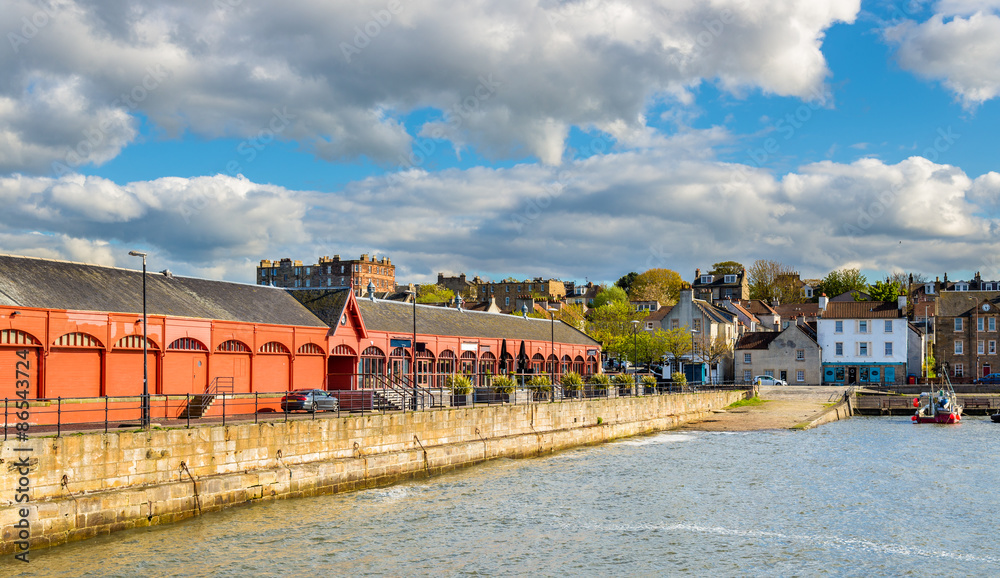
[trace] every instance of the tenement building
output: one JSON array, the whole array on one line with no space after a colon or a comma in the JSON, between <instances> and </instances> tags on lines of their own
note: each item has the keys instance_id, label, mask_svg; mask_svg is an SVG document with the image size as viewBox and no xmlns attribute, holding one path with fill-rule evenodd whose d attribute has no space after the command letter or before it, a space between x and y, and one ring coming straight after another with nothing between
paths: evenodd
<instances>
[{"instance_id":1,"label":"tenement building","mask_svg":"<svg viewBox=\"0 0 1000 578\"><path fill-rule=\"evenodd\" d=\"M304 266L302 261L285 258L276 261L262 260L257 270L257 284L288 288L308 288L353 287L358 295L363 295L370 281L374 286L377 293L395 291L395 267L387 256L377 259L375 255L362 254L359 259L342 260L340 255L320 257L318 263Z\"/></svg>"},{"instance_id":2,"label":"tenement building","mask_svg":"<svg viewBox=\"0 0 1000 578\"><path fill-rule=\"evenodd\" d=\"M934 341L935 345L934 355L938 364L945 364L952 379L958 381L968 380L1000 371L1000 358L997 353L997 343L1000 338L997 327L1000 314L1000 291L941 291L935 303Z\"/></svg>"}]
</instances>

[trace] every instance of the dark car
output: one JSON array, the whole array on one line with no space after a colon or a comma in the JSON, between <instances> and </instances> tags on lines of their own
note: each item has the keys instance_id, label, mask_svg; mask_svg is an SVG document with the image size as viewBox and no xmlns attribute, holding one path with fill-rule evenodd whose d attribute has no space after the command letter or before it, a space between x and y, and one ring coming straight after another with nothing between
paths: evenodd
<instances>
[{"instance_id":1,"label":"dark car","mask_svg":"<svg viewBox=\"0 0 1000 578\"><path fill-rule=\"evenodd\" d=\"M1000 373L992 373L975 380L973 383L980 384L1000 384Z\"/></svg>"},{"instance_id":2,"label":"dark car","mask_svg":"<svg viewBox=\"0 0 1000 578\"><path fill-rule=\"evenodd\" d=\"M332 396L329 391L314 389L302 389L290 392L281 399L281 406L282 410L287 412L294 411L306 411L310 412L323 411L337 411L338 407L338 399Z\"/></svg>"}]
</instances>

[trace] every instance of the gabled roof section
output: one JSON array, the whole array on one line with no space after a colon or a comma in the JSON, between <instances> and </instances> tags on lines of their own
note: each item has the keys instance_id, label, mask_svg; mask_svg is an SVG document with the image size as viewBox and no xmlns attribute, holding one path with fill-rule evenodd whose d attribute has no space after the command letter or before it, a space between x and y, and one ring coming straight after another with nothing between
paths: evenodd
<instances>
[{"instance_id":1,"label":"gabled roof section","mask_svg":"<svg viewBox=\"0 0 1000 578\"><path fill-rule=\"evenodd\" d=\"M746 307L749 311L755 315L778 315L777 311L764 301L759 299L752 299L739 302Z\"/></svg>"},{"instance_id":2,"label":"gabled roof section","mask_svg":"<svg viewBox=\"0 0 1000 578\"><path fill-rule=\"evenodd\" d=\"M671 306L664 306L660 307L657 311L653 312L646 317L645 317L643 321L648 322L661 322L670 312L673 308L672 304Z\"/></svg>"},{"instance_id":3,"label":"gabled roof section","mask_svg":"<svg viewBox=\"0 0 1000 578\"><path fill-rule=\"evenodd\" d=\"M694 307L696 307L701 311L703 315L707 317L716 323L736 323L736 317L733 313L702 300L694 299L692 302Z\"/></svg>"},{"instance_id":4,"label":"gabled roof section","mask_svg":"<svg viewBox=\"0 0 1000 578\"><path fill-rule=\"evenodd\" d=\"M739 301L734 300L729 302L736 310L740 312L744 315L751 321L759 324L760 320L752 313L745 307L741 305Z\"/></svg>"},{"instance_id":5,"label":"gabled roof section","mask_svg":"<svg viewBox=\"0 0 1000 578\"><path fill-rule=\"evenodd\" d=\"M142 289L143 283L142 271L62 261L5 255L0 257L0 305L49 309L141 314L143 309ZM256 323L317 327L325 327L324 323L283 290L271 287L175 276L152 272L146 278L147 314Z\"/></svg>"},{"instance_id":6,"label":"gabled roof section","mask_svg":"<svg viewBox=\"0 0 1000 578\"><path fill-rule=\"evenodd\" d=\"M417 334L479 338L518 339L544 341L550 341L553 329L556 342L599 347L599 343L584 333L560 321L553 323L549 320L497 313L480 312L419 305L416 305L416 330ZM381 331L389 333L408 334L413 332L414 305L391 301L360 299L357 303L368 331Z\"/></svg>"},{"instance_id":7,"label":"gabled roof section","mask_svg":"<svg viewBox=\"0 0 1000 578\"><path fill-rule=\"evenodd\" d=\"M367 338L367 330L352 288L332 288L330 289L292 289L288 291L295 299L332 329L330 335L336 335L343 325L339 321L346 315L351 326L359 338Z\"/></svg>"},{"instance_id":8,"label":"gabled roof section","mask_svg":"<svg viewBox=\"0 0 1000 578\"><path fill-rule=\"evenodd\" d=\"M978 291L974 293L949 291L940 293L936 302L937 304L936 315L942 317L955 317L972 315L976 308L987 302L991 304L990 314L995 314L1000 306L1000 291Z\"/></svg>"},{"instance_id":9,"label":"gabled roof section","mask_svg":"<svg viewBox=\"0 0 1000 578\"><path fill-rule=\"evenodd\" d=\"M799 304L789 304L779 305L773 308L783 319L791 319L798 315L803 315L808 318L818 316L819 312L819 308L818 303L801 303Z\"/></svg>"},{"instance_id":10,"label":"gabled roof section","mask_svg":"<svg viewBox=\"0 0 1000 578\"><path fill-rule=\"evenodd\" d=\"M799 331L806 335L809 339L818 344L817 332L814 327L813 327L808 324L802 325L795 324L791 325L782 332L792 330L794 329Z\"/></svg>"},{"instance_id":11,"label":"gabled roof section","mask_svg":"<svg viewBox=\"0 0 1000 578\"><path fill-rule=\"evenodd\" d=\"M748 350L759 349L766 350L774 339L780 335L780 332L774 331L768 332L749 332L740 337L735 346L736 350Z\"/></svg>"},{"instance_id":12,"label":"gabled roof section","mask_svg":"<svg viewBox=\"0 0 1000 578\"><path fill-rule=\"evenodd\" d=\"M826 311L821 315L825 319L889 319L902 317L903 313L898 308L897 303L893 302L869 301L851 302L828 302Z\"/></svg>"}]
</instances>

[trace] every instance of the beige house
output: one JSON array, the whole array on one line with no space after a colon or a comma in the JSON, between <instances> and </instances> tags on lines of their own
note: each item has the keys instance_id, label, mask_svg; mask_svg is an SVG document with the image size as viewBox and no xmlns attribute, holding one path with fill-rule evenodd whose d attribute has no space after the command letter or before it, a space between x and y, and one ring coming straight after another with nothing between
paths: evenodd
<instances>
[{"instance_id":1,"label":"beige house","mask_svg":"<svg viewBox=\"0 0 1000 578\"><path fill-rule=\"evenodd\" d=\"M758 376L771 376L784 380L790 385L819 385L822 381L822 371L821 349L818 344L815 331L807 325L792 324L780 332L760 332L743 334L735 346L735 366L737 379L749 381Z\"/></svg>"}]
</instances>

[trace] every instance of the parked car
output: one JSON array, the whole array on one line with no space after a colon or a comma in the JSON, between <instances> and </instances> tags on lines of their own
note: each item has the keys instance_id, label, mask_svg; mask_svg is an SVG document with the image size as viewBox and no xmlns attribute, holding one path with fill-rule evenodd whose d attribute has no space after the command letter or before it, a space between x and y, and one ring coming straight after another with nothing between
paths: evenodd
<instances>
[{"instance_id":1,"label":"parked car","mask_svg":"<svg viewBox=\"0 0 1000 578\"><path fill-rule=\"evenodd\" d=\"M757 385L766 385L787 386L787 382L783 380L770 376L758 376L754 377L754 383Z\"/></svg>"},{"instance_id":2,"label":"parked car","mask_svg":"<svg viewBox=\"0 0 1000 578\"><path fill-rule=\"evenodd\" d=\"M329 392L324 390L312 389L293 390L281 398L281 404L282 411L306 411L310 412L323 411L336 411L338 408L338 399Z\"/></svg>"},{"instance_id":3,"label":"parked car","mask_svg":"<svg viewBox=\"0 0 1000 578\"><path fill-rule=\"evenodd\" d=\"M1000 373L992 373L979 378L974 380L973 383L978 384L1000 384Z\"/></svg>"}]
</instances>

